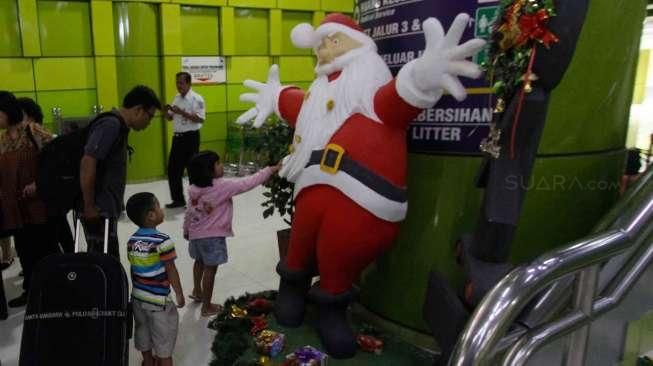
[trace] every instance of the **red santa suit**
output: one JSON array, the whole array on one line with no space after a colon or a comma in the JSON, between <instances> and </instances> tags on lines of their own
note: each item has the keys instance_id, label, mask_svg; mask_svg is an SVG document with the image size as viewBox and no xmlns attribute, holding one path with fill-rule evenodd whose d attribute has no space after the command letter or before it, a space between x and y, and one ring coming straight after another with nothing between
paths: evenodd
<instances>
[{"instance_id":1,"label":"red santa suit","mask_svg":"<svg viewBox=\"0 0 653 366\"><path fill-rule=\"evenodd\" d=\"M295 182L295 212L286 264L290 269L301 270L317 264L321 288L328 293L337 294L349 289L362 270L392 244L399 231L399 222L405 218L407 207L406 182L406 132L408 125L421 110L405 101L398 95L394 79L382 86L374 97L374 111L380 120L374 120L362 114L352 114L331 137L327 145L313 153L308 163ZM286 88L281 91L278 101L279 116L294 126L305 99L305 92L296 88ZM329 82L337 82L338 74L329 75ZM329 101L325 99L325 113L329 113Z\"/></svg>"}]
</instances>

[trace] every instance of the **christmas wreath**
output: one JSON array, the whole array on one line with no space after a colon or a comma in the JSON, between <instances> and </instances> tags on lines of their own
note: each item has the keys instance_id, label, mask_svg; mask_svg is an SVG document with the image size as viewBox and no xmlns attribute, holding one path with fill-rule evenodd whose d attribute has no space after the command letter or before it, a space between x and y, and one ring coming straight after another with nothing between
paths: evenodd
<instances>
[{"instance_id":1,"label":"christmas wreath","mask_svg":"<svg viewBox=\"0 0 653 366\"><path fill-rule=\"evenodd\" d=\"M211 350L214 356L209 366L227 366L234 365L238 360L252 345L252 335L262 330L266 327L264 315L271 311L276 294L273 290L254 294L246 294L237 298L229 298L224 305L225 310L209 323L208 327L217 331L219 336L215 337Z\"/></svg>"}]
</instances>

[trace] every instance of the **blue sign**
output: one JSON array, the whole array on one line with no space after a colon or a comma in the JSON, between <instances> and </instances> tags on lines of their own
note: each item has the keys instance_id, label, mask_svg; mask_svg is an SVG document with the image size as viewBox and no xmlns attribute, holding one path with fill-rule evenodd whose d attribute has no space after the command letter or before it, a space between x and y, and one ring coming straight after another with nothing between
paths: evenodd
<instances>
[{"instance_id":1,"label":"blue sign","mask_svg":"<svg viewBox=\"0 0 653 366\"><path fill-rule=\"evenodd\" d=\"M491 34L491 30L498 17L499 0L357 0L355 14L366 33L375 40L380 54L395 76L403 65L420 56L425 46L424 36L421 27L422 22L430 17L435 17L441 22L446 32L459 12L470 14L470 22L461 42L477 37L487 39ZM440 153L480 155L479 143L488 135L492 112L488 82L483 78L475 80L459 78L468 90L468 97L462 104L449 96L444 96L434 108L423 111L410 127L408 138L408 147L410 152L436 154ZM483 62L487 52L482 52L473 59L479 64Z\"/></svg>"}]
</instances>

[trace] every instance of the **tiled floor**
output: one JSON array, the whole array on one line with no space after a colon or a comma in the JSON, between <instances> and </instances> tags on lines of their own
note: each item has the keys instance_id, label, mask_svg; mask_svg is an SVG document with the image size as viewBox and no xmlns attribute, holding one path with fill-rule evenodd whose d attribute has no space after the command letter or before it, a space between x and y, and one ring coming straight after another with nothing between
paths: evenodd
<instances>
[{"instance_id":1,"label":"tiled floor","mask_svg":"<svg viewBox=\"0 0 653 366\"><path fill-rule=\"evenodd\" d=\"M285 223L277 216L263 220L261 212L262 189L259 187L234 199L234 225L235 237L228 240L229 262L218 269L214 292L214 301L220 303L230 296L276 288L279 281L274 269L278 259L278 251L276 243L276 231L286 227ZM186 366L207 365L210 359L210 346L215 333L206 327L208 320L199 316L199 305L187 302L187 306L180 310L180 329L174 356L175 364ZM180 272L184 293L188 294L192 289L192 260L188 255L187 244L182 235L183 209L166 211L166 221L158 229L176 238L178 259L177 266ZM3 366L17 366L18 362L24 308L10 310L9 320L0 321L0 360ZM128 185L126 197L136 192L147 191L154 192L163 205L169 201L167 181L161 181L152 183ZM21 279L18 275L19 265L15 264L3 273L5 290L9 299L19 295ZM136 228L126 217L119 223L119 237L123 243ZM131 346L130 365L140 365L140 356ZM121 247L122 262L128 270L126 251Z\"/></svg>"}]
</instances>

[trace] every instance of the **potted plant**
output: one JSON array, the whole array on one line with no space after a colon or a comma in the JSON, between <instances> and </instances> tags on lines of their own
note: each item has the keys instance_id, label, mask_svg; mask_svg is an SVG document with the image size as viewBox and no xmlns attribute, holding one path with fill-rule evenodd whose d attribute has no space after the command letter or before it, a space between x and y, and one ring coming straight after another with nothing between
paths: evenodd
<instances>
[{"instance_id":1,"label":"potted plant","mask_svg":"<svg viewBox=\"0 0 653 366\"><path fill-rule=\"evenodd\" d=\"M266 123L259 131L257 138L253 139L253 150L259 157L258 161L264 165L273 165L278 163L282 158L288 154L288 147L292 143L293 133L293 129L286 123L278 119L274 119ZM294 211L294 203L293 198L294 184L281 177L275 175L264 184L265 189L263 194L264 200L261 206L264 208L262 217L267 218L277 212L288 225L291 225L292 218ZM290 235L290 228L288 228L277 232L280 257L284 258L286 254L289 243Z\"/></svg>"}]
</instances>

